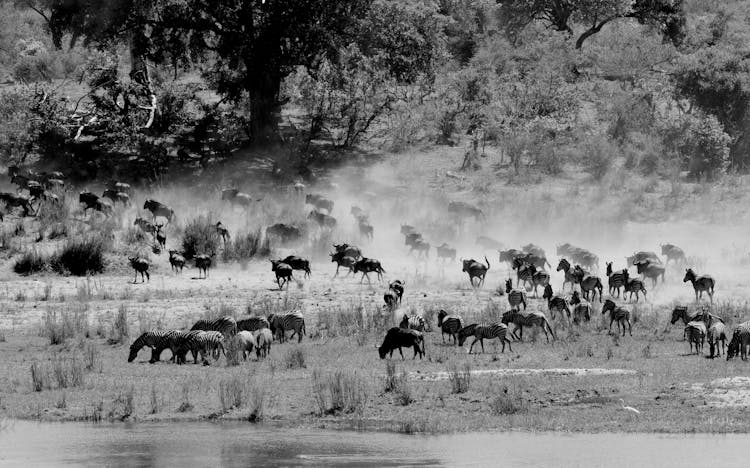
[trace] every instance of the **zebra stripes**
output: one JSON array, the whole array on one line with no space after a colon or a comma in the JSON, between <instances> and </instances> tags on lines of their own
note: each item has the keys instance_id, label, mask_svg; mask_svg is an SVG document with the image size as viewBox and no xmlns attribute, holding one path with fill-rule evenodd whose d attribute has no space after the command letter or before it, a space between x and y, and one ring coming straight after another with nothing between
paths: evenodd
<instances>
[{"instance_id":1,"label":"zebra stripes","mask_svg":"<svg viewBox=\"0 0 750 468\"><path fill-rule=\"evenodd\" d=\"M173 335L170 345L175 355L177 364L183 364L186 360L186 355L189 350L192 353L195 365L197 362L197 357L199 353L202 361L206 366L208 362L206 355L213 355L214 359L218 359L219 355L224 349L223 345L224 335L217 331L190 330L192 331L179 331Z\"/></svg>"},{"instance_id":2,"label":"zebra stripes","mask_svg":"<svg viewBox=\"0 0 750 468\"><path fill-rule=\"evenodd\" d=\"M236 322L238 332L243 330L252 332L264 328L270 328L269 321L264 317L248 317L250 318L241 319Z\"/></svg>"},{"instance_id":3,"label":"zebra stripes","mask_svg":"<svg viewBox=\"0 0 750 468\"><path fill-rule=\"evenodd\" d=\"M646 290L645 285L642 280L635 278L630 278L627 270L622 271L625 275L625 292L630 293L628 301L632 301L633 294L637 295L636 296L636 303L639 299L639 295L641 291L646 297Z\"/></svg>"},{"instance_id":4,"label":"zebra stripes","mask_svg":"<svg viewBox=\"0 0 750 468\"><path fill-rule=\"evenodd\" d=\"M617 293L616 297L620 297L621 292L621 288L626 287L627 274L625 270L612 271L612 263L608 261L606 273L608 278L608 289L610 295L614 296L614 291L618 292Z\"/></svg>"},{"instance_id":5,"label":"zebra stripes","mask_svg":"<svg viewBox=\"0 0 750 468\"><path fill-rule=\"evenodd\" d=\"M521 312L512 310L503 314L501 321L504 324L514 323L516 329L510 334L521 342L523 339L522 335L523 331L523 327L530 327L539 326L545 334L548 344L549 342L549 335L550 333L555 340L555 335L549 322L544 314L540 312ZM519 335L515 334L518 329Z\"/></svg>"},{"instance_id":6,"label":"zebra stripes","mask_svg":"<svg viewBox=\"0 0 750 468\"><path fill-rule=\"evenodd\" d=\"M233 317L229 316L222 317L212 320L208 320L202 319L197 321L190 329L192 331L200 330L205 331L218 331L226 337L230 337L236 334L238 329L237 327L237 323Z\"/></svg>"},{"instance_id":7,"label":"zebra stripes","mask_svg":"<svg viewBox=\"0 0 750 468\"><path fill-rule=\"evenodd\" d=\"M702 351L706 336L706 327L704 323L700 321L692 321L687 324L684 330L690 347L690 352L692 355L693 349L693 345L695 345L695 354L703 353Z\"/></svg>"},{"instance_id":8,"label":"zebra stripes","mask_svg":"<svg viewBox=\"0 0 750 468\"><path fill-rule=\"evenodd\" d=\"M148 347L152 349L152 355L148 363L153 363L159 361L161 352L170 347L171 340L173 336L178 331L172 330L152 330L142 334L131 344L128 362L132 362L136 357L139 351L144 347Z\"/></svg>"},{"instance_id":9,"label":"zebra stripes","mask_svg":"<svg viewBox=\"0 0 750 468\"><path fill-rule=\"evenodd\" d=\"M450 316L445 310L440 310L438 314L438 325L441 329L441 337L445 343L444 335L447 333L452 338L455 345L458 344L457 334L462 327L462 320L460 316L451 314Z\"/></svg>"},{"instance_id":10,"label":"zebra stripes","mask_svg":"<svg viewBox=\"0 0 750 468\"><path fill-rule=\"evenodd\" d=\"M411 329L419 331L424 332L426 328L426 322L422 316L417 314L412 316L405 314L404 315L399 325L400 328Z\"/></svg>"},{"instance_id":11,"label":"zebra stripes","mask_svg":"<svg viewBox=\"0 0 750 468\"><path fill-rule=\"evenodd\" d=\"M471 353L476 342L479 341L484 354L483 340L498 338L502 344L502 353L504 350L506 341L510 350L512 353L511 342L506 336L508 328L504 323L482 323L480 324L473 324L463 328L458 332L459 340L459 346L463 346L466 339L470 336L474 336L474 340L470 346L469 353Z\"/></svg>"},{"instance_id":12,"label":"zebra stripes","mask_svg":"<svg viewBox=\"0 0 750 468\"><path fill-rule=\"evenodd\" d=\"M750 348L750 320L737 325L733 331L732 338L727 350L727 360L729 360L733 357L739 354L742 360L747 360L748 348Z\"/></svg>"},{"instance_id":13,"label":"zebra stripes","mask_svg":"<svg viewBox=\"0 0 750 468\"><path fill-rule=\"evenodd\" d=\"M546 299L548 304L548 308L551 314L553 320L555 320L555 311L559 312L559 313L565 317L566 315L569 320L571 314L567 303L564 298L558 295L554 295L551 285L547 285L543 295L543 299Z\"/></svg>"},{"instance_id":14,"label":"zebra stripes","mask_svg":"<svg viewBox=\"0 0 750 468\"><path fill-rule=\"evenodd\" d=\"M516 289L512 289L512 280L508 279L506 282L506 290L508 301L512 309L520 310L520 305L523 305L525 311L527 307L526 296L526 292Z\"/></svg>"},{"instance_id":15,"label":"zebra stripes","mask_svg":"<svg viewBox=\"0 0 750 468\"><path fill-rule=\"evenodd\" d=\"M290 339L296 335L298 338L298 342L301 342L302 336L306 334L304 317L301 311L296 311L277 315L272 314L268 316L268 320L272 334L282 343L286 340L286 332L291 329L293 332L289 338Z\"/></svg>"},{"instance_id":16,"label":"zebra stripes","mask_svg":"<svg viewBox=\"0 0 750 468\"><path fill-rule=\"evenodd\" d=\"M627 324L630 335L632 338L632 326L630 320L630 311L626 308L621 306L617 306L611 299L606 299L602 308L602 315L604 315L608 312L610 312L610 319L609 332L611 335L611 328L614 321L617 321L618 327L618 335L621 327L622 327L622 335L625 336L625 324Z\"/></svg>"}]
</instances>

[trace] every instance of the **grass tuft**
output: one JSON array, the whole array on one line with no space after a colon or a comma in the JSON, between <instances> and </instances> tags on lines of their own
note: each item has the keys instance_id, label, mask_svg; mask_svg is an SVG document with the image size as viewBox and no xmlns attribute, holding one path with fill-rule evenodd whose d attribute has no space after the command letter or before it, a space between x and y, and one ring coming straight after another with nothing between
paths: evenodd
<instances>
[{"instance_id":1,"label":"grass tuft","mask_svg":"<svg viewBox=\"0 0 750 468\"><path fill-rule=\"evenodd\" d=\"M300 347L294 347L286 351L284 358L284 364L287 369L293 369L306 368L306 364L304 350Z\"/></svg>"},{"instance_id":2,"label":"grass tuft","mask_svg":"<svg viewBox=\"0 0 750 468\"><path fill-rule=\"evenodd\" d=\"M454 394L466 393L469 389L471 380L471 367L468 362L464 362L462 366L455 363L451 364L448 370L448 375L451 386L451 392Z\"/></svg>"},{"instance_id":3,"label":"grass tuft","mask_svg":"<svg viewBox=\"0 0 750 468\"><path fill-rule=\"evenodd\" d=\"M59 274L71 274L75 276L83 276L102 273L105 268L104 254L107 250L108 241L106 241L103 235L91 235L78 239L69 239L50 260L50 264L53 270Z\"/></svg>"}]
</instances>

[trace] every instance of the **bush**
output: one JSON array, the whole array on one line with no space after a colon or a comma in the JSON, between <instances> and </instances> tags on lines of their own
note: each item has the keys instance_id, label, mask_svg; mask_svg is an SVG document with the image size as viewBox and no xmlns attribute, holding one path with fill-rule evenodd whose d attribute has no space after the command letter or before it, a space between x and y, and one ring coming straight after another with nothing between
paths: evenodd
<instances>
[{"instance_id":1,"label":"bush","mask_svg":"<svg viewBox=\"0 0 750 468\"><path fill-rule=\"evenodd\" d=\"M199 216L188 223L184 230L181 244L184 257L189 260L200 254L211 254L217 252L220 242L220 238L216 231L215 224L210 217L204 216Z\"/></svg>"},{"instance_id":2,"label":"bush","mask_svg":"<svg viewBox=\"0 0 750 468\"><path fill-rule=\"evenodd\" d=\"M490 402L490 408L493 414L498 415L509 415L527 411L527 406L522 397L521 393L515 387L511 388L504 386Z\"/></svg>"},{"instance_id":3,"label":"bush","mask_svg":"<svg viewBox=\"0 0 750 468\"><path fill-rule=\"evenodd\" d=\"M22 254L16 261L13 268L15 273L21 275L26 275L43 272L48 268L48 260L45 256L35 249L33 249Z\"/></svg>"},{"instance_id":4,"label":"bush","mask_svg":"<svg viewBox=\"0 0 750 468\"><path fill-rule=\"evenodd\" d=\"M115 420L125 420L135 413L134 394L134 388L132 385L125 390L117 395L113 402L112 407L108 415L108 419Z\"/></svg>"},{"instance_id":5,"label":"bush","mask_svg":"<svg viewBox=\"0 0 750 468\"><path fill-rule=\"evenodd\" d=\"M42 200L37 211L36 218L39 224L39 233L47 233L49 238L54 238L50 233L51 230L59 231L61 226L65 227L69 217L69 207L65 195L61 194L59 197L59 201L55 202L51 200ZM59 233L54 236L60 237Z\"/></svg>"},{"instance_id":6,"label":"bush","mask_svg":"<svg viewBox=\"0 0 750 468\"><path fill-rule=\"evenodd\" d=\"M30 368L32 384L32 388L34 392L39 392L46 388L50 388L49 380L49 376L47 370L38 362L33 362Z\"/></svg>"},{"instance_id":7,"label":"bush","mask_svg":"<svg viewBox=\"0 0 750 468\"><path fill-rule=\"evenodd\" d=\"M226 243L221 257L223 262L236 261L245 264L253 258L257 257L264 258L270 256L270 248L268 238L263 238L261 229L254 232L240 233Z\"/></svg>"},{"instance_id":8,"label":"bush","mask_svg":"<svg viewBox=\"0 0 750 468\"><path fill-rule=\"evenodd\" d=\"M53 270L59 274L71 274L77 276L82 276L93 274L102 273L105 268L104 255L106 251L107 243L102 235L90 235L81 239L69 239L65 244L53 257L50 261Z\"/></svg>"},{"instance_id":9,"label":"bush","mask_svg":"<svg viewBox=\"0 0 750 468\"><path fill-rule=\"evenodd\" d=\"M313 392L320 414L353 413L361 413L367 400L366 385L363 379L356 372L339 370L325 375L316 369L313 373Z\"/></svg>"},{"instance_id":10,"label":"bush","mask_svg":"<svg viewBox=\"0 0 750 468\"><path fill-rule=\"evenodd\" d=\"M58 313L54 311L47 311L44 318L42 334L48 338L51 345L64 344L67 339L77 337L88 337L89 333L88 316L84 310L79 310L72 312L62 312Z\"/></svg>"},{"instance_id":11,"label":"bush","mask_svg":"<svg viewBox=\"0 0 750 468\"><path fill-rule=\"evenodd\" d=\"M218 390L222 411L226 412L234 408L241 408L243 401L243 397L244 385L240 378L236 376L230 376L232 377L222 378L219 383Z\"/></svg>"},{"instance_id":12,"label":"bush","mask_svg":"<svg viewBox=\"0 0 750 468\"><path fill-rule=\"evenodd\" d=\"M123 304L119 308L114 320L107 340L108 344L122 344L126 342L129 336L129 330L127 313L127 309Z\"/></svg>"},{"instance_id":13,"label":"bush","mask_svg":"<svg viewBox=\"0 0 750 468\"><path fill-rule=\"evenodd\" d=\"M451 392L455 394L465 393L469 390L471 377L471 365L466 361L462 366L454 363L450 367L448 371L448 375L451 386Z\"/></svg>"},{"instance_id":14,"label":"bush","mask_svg":"<svg viewBox=\"0 0 750 468\"><path fill-rule=\"evenodd\" d=\"M70 359L66 359L58 358L53 360L52 365L53 374L57 383L58 388L78 387L83 385L84 381L84 365L82 360L78 356Z\"/></svg>"}]
</instances>

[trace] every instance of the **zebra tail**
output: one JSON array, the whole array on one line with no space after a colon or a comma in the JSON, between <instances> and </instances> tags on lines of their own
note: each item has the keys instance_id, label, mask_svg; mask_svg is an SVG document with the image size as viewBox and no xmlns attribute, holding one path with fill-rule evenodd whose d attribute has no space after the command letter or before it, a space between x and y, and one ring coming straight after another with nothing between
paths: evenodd
<instances>
[{"instance_id":1,"label":"zebra tail","mask_svg":"<svg viewBox=\"0 0 750 468\"><path fill-rule=\"evenodd\" d=\"M485 254L485 259L487 264L487 268L489 271L490 267L490 263L487 257L486 256Z\"/></svg>"}]
</instances>

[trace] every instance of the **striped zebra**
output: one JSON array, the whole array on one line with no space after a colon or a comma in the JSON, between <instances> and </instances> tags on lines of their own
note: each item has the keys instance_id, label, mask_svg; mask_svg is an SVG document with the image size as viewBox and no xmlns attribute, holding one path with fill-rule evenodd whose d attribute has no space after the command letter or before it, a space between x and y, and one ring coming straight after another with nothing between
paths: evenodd
<instances>
[{"instance_id":1,"label":"striped zebra","mask_svg":"<svg viewBox=\"0 0 750 468\"><path fill-rule=\"evenodd\" d=\"M696 303L699 299L699 293L701 299L704 291L708 294L711 302L713 302L713 298L715 282L713 278L707 275L697 276L695 272L690 268L687 268L685 278L684 276L683 282L691 282L695 291Z\"/></svg>"},{"instance_id":2,"label":"striped zebra","mask_svg":"<svg viewBox=\"0 0 750 468\"><path fill-rule=\"evenodd\" d=\"M512 265L512 269L516 271L517 279L517 287L522 288L522 281L524 286L528 284L533 284L533 275L535 271L535 267L531 264L524 261L523 257L518 257L513 260Z\"/></svg>"},{"instance_id":3,"label":"striped zebra","mask_svg":"<svg viewBox=\"0 0 750 468\"><path fill-rule=\"evenodd\" d=\"M506 336L508 328L504 323L481 323L479 324L474 324L464 327L458 332L459 342L459 346L463 346L466 339L470 336L474 336L475 338L470 347L468 352L471 354L474 344L479 341L484 354L483 340L498 338L502 344L502 353L504 350L506 341L510 350L512 353L511 342Z\"/></svg>"},{"instance_id":4,"label":"striped zebra","mask_svg":"<svg viewBox=\"0 0 750 468\"><path fill-rule=\"evenodd\" d=\"M675 306L672 312L670 323L673 325L679 320L682 320L685 326L686 325L694 320L698 320L698 318L702 313L702 311L695 312L697 311L690 312L686 306Z\"/></svg>"},{"instance_id":5,"label":"striped zebra","mask_svg":"<svg viewBox=\"0 0 750 468\"><path fill-rule=\"evenodd\" d=\"M614 291L618 292L617 293L616 297L620 298L621 288L626 287L626 282L627 274L626 270L612 271L612 262L607 262L606 267L606 274L608 278L608 286L610 295L614 296Z\"/></svg>"},{"instance_id":6,"label":"striped zebra","mask_svg":"<svg viewBox=\"0 0 750 468\"><path fill-rule=\"evenodd\" d=\"M551 277L549 273L544 270L539 270L533 265L529 265L532 273L531 278L531 282L533 286L534 290L534 298L538 297L538 292L537 288L540 286L543 288L549 284Z\"/></svg>"},{"instance_id":7,"label":"striped zebra","mask_svg":"<svg viewBox=\"0 0 750 468\"><path fill-rule=\"evenodd\" d=\"M560 261L555 271L563 271L565 278L563 284L563 292L566 284L570 284L572 290L577 281L577 279L573 269L570 263L567 259L563 258Z\"/></svg>"},{"instance_id":8,"label":"striped zebra","mask_svg":"<svg viewBox=\"0 0 750 468\"><path fill-rule=\"evenodd\" d=\"M506 290L508 301L512 309L520 310L520 305L523 305L524 311L527 308L526 293L520 290L512 288L512 280L508 279L506 282Z\"/></svg>"},{"instance_id":9,"label":"striped zebra","mask_svg":"<svg viewBox=\"0 0 750 468\"><path fill-rule=\"evenodd\" d=\"M417 314L410 316L408 314L404 314L401 321L399 325L400 328L418 330L416 331L424 332L426 329L426 321L421 315Z\"/></svg>"},{"instance_id":10,"label":"striped zebra","mask_svg":"<svg viewBox=\"0 0 750 468\"><path fill-rule=\"evenodd\" d=\"M690 352L692 355L693 345L695 345L695 353L697 354L702 353L703 347L707 333L705 324L701 321L692 321L687 324L684 329L690 348Z\"/></svg>"},{"instance_id":11,"label":"striped zebra","mask_svg":"<svg viewBox=\"0 0 750 468\"><path fill-rule=\"evenodd\" d=\"M223 337L221 333L212 331L210 332L199 330L193 330L189 331L179 331L172 336L170 346L175 356L175 362L183 365L186 361L186 356L188 351L192 353L195 365L198 363L198 355L200 355L202 362L207 365L208 363L206 356L210 348L218 348L221 344Z\"/></svg>"},{"instance_id":12,"label":"striped zebra","mask_svg":"<svg viewBox=\"0 0 750 468\"><path fill-rule=\"evenodd\" d=\"M152 349L152 354L149 363L153 363L160 360L160 354L166 349L170 348L171 339L176 332L176 330L151 330L142 334L131 344L129 353L128 362L132 362L136 357L139 351L144 347L148 347Z\"/></svg>"},{"instance_id":13,"label":"striped zebra","mask_svg":"<svg viewBox=\"0 0 750 468\"><path fill-rule=\"evenodd\" d=\"M632 326L630 320L630 312L626 307L618 306L611 300L607 299L602 307L602 315L604 315L608 312L610 312L610 317L609 334L611 334L611 329L613 321L617 321L618 327L618 335L621 327L622 327L622 336L625 336L625 324L627 324L630 335L632 338Z\"/></svg>"},{"instance_id":14,"label":"striped zebra","mask_svg":"<svg viewBox=\"0 0 750 468\"><path fill-rule=\"evenodd\" d=\"M441 309L438 314L438 326L441 330L441 337L445 343L444 336L446 333L453 338L454 344L458 344L457 336L458 332L462 327L462 320L459 315L449 314L444 310Z\"/></svg>"},{"instance_id":15,"label":"striped zebra","mask_svg":"<svg viewBox=\"0 0 750 468\"><path fill-rule=\"evenodd\" d=\"M276 339L278 339L281 344L286 340L286 331L291 330L294 331L289 338L290 339L297 335L298 339L298 343L302 341L302 336L306 334L304 317L301 311L296 311L283 314L272 314L268 316L268 319L271 331Z\"/></svg>"},{"instance_id":16,"label":"striped zebra","mask_svg":"<svg viewBox=\"0 0 750 468\"><path fill-rule=\"evenodd\" d=\"M238 332L243 330L252 332L264 328L270 328L268 320L264 317L253 316L251 317L239 320L236 323Z\"/></svg>"},{"instance_id":17,"label":"striped zebra","mask_svg":"<svg viewBox=\"0 0 750 468\"><path fill-rule=\"evenodd\" d=\"M221 333L226 337L230 337L236 334L238 330L237 323L233 317L229 316L222 317L212 320L203 319L199 320L191 327L191 331L201 330L202 331L217 331Z\"/></svg>"},{"instance_id":18,"label":"striped zebra","mask_svg":"<svg viewBox=\"0 0 750 468\"><path fill-rule=\"evenodd\" d=\"M636 302L640 301L639 300L639 294L642 292L645 298L647 292L643 281L637 278L630 278L628 270L624 270L626 280L625 285L625 292L630 294L628 300L631 301L634 293L636 296Z\"/></svg>"},{"instance_id":19,"label":"striped zebra","mask_svg":"<svg viewBox=\"0 0 750 468\"><path fill-rule=\"evenodd\" d=\"M501 321L505 325L512 323L516 326L511 335L515 338L522 342L523 327L530 327L539 326L545 334L548 344L549 342L549 334L552 334L553 340L556 338L549 322L545 315L541 312L536 311L532 312L522 312L511 310L503 314ZM516 329L520 333L516 335Z\"/></svg>"},{"instance_id":20,"label":"striped zebra","mask_svg":"<svg viewBox=\"0 0 750 468\"><path fill-rule=\"evenodd\" d=\"M718 352L718 356L721 356L722 352L725 348L727 339L726 332L726 328L724 323L720 321L712 321L708 326L707 335L707 339L709 346L710 356L712 359L715 355L715 351ZM719 347L720 341L721 345Z\"/></svg>"},{"instance_id":21,"label":"striped zebra","mask_svg":"<svg viewBox=\"0 0 750 468\"><path fill-rule=\"evenodd\" d=\"M567 303L564 298L558 295L554 295L551 285L547 285L544 290L543 299L546 299L548 304L548 308L551 314L552 320L555 320L555 312L558 312L564 317L570 318L571 313Z\"/></svg>"},{"instance_id":22,"label":"striped zebra","mask_svg":"<svg viewBox=\"0 0 750 468\"><path fill-rule=\"evenodd\" d=\"M742 360L747 360L748 348L750 348L750 320L737 325L733 331L732 338L727 349L727 360L729 360L735 356L740 355Z\"/></svg>"},{"instance_id":23,"label":"striped zebra","mask_svg":"<svg viewBox=\"0 0 750 468\"><path fill-rule=\"evenodd\" d=\"M578 291L574 291L570 301L573 311L573 321L575 324L579 324L583 321L590 321L592 310L591 304L585 300L581 300L580 296Z\"/></svg>"}]
</instances>

